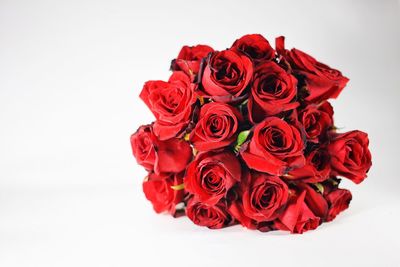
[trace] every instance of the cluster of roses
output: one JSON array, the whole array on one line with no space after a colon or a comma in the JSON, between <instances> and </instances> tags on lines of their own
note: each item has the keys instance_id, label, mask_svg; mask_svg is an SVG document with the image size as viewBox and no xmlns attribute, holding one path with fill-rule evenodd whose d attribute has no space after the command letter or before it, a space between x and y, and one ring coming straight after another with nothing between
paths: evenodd
<instances>
[{"instance_id":1,"label":"cluster of roses","mask_svg":"<svg viewBox=\"0 0 400 267\"><path fill-rule=\"evenodd\" d=\"M276 38L276 49L272 48L267 40L259 34L245 35L234 42L231 48L223 51L215 51L207 45L184 46L177 57L171 64L172 74L168 81L146 81L140 96L157 119L152 124L142 126L130 138L135 159L149 172L143 183L144 193L158 213L166 211L176 216L185 213L195 224L215 229L239 223L248 228L263 231L282 230L298 233L317 228L321 223L333 220L337 214L347 208L352 197L350 191L338 188L340 181L337 176L345 177L358 184L364 180L371 165L367 134L360 131L337 133L333 121L333 109L327 99L337 97L348 81L339 71L331 68L298 49L287 50L284 46L284 37Z\"/></svg>"}]
</instances>

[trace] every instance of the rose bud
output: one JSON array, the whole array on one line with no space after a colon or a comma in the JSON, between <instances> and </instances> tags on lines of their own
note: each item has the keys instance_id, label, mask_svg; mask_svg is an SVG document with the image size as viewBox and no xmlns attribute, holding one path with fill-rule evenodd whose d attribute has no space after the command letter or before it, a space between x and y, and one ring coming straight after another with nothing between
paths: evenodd
<instances>
[{"instance_id":1,"label":"rose bud","mask_svg":"<svg viewBox=\"0 0 400 267\"><path fill-rule=\"evenodd\" d=\"M316 229L319 225L321 221L319 217L315 216L314 214L307 205L305 201L306 191L302 191L299 195L296 191L291 198L288 206L281 216L276 220L274 225L276 229L288 231L292 233L297 233L301 234L306 231Z\"/></svg>"},{"instance_id":2,"label":"rose bud","mask_svg":"<svg viewBox=\"0 0 400 267\"><path fill-rule=\"evenodd\" d=\"M194 85L186 74L180 71L177 71L172 74L168 82L160 81L150 81L146 82L139 97L144 101L156 118L153 128L154 132L162 141L177 136L186 128L190 121L194 102L195 104L196 98L194 91Z\"/></svg>"},{"instance_id":3,"label":"rose bud","mask_svg":"<svg viewBox=\"0 0 400 267\"><path fill-rule=\"evenodd\" d=\"M239 39L234 42L231 48L232 50L236 50L241 52L245 54L252 59L254 63L258 63L264 61L271 60L275 57L275 53L274 49L270 46L269 42L260 34L248 34L250 35L245 35Z\"/></svg>"},{"instance_id":4,"label":"rose bud","mask_svg":"<svg viewBox=\"0 0 400 267\"><path fill-rule=\"evenodd\" d=\"M244 175L242 181L238 190L239 200L232 202L229 208L229 210L233 217L237 220L244 226L251 229L258 229L260 223L274 220L279 216L285 207L288 199L288 187L279 177L257 172L252 172L247 175Z\"/></svg>"},{"instance_id":5,"label":"rose bud","mask_svg":"<svg viewBox=\"0 0 400 267\"><path fill-rule=\"evenodd\" d=\"M229 225L233 223L233 221L230 215L227 211L226 206L223 202L220 202L215 205L210 205L197 201L193 198L188 201L186 209L186 214L190 220L197 225L207 227L211 229L217 229L222 228Z\"/></svg>"},{"instance_id":6,"label":"rose bud","mask_svg":"<svg viewBox=\"0 0 400 267\"><path fill-rule=\"evenodd\" d=\"M214 205L224 197L225 197L229 189L234 185L241 180L241 166L236 156L231 152L226 151L218 152L213 152L209 152L199 153L187 169L185 180L185 189L194 195L196 199L209 205Z\"/></svg>"},{"instance_id":7,"label":"rose bud","mask_svg":"<svg viewBox=\"0 0 400 267\"><path fill-rule=\"evenodd\" d=\"M209 53L214 51L212 48L206 45L198 45L194 46L183 46L179 53L177 58L172 61L171 68L174 71L180 70L184 72L193 79L195 75L197 75L199 71L201 62L203 58L207 57Z\"/></svg>"},{"instance_id":8,"label":"rose bud","mask_svg":"<svg viewBox=\"0 0 400 267\"><path fill-rule=\"evenodd\" d=\"M143 125L130 138L133 153L139 165L141 165L148 171L154 171L156 174L174 172L180 172L184 170L192 158L192 150L189 144L182 140L175 138L162 141L157 138L154 134L151 125Z\"/></svg>"},{"instance_id":9,"label":"rose bud","mask_svg":"<svg viewBox=\"0 0 400 267\"><path fill-rule=\"evenodd\" d=\"M228 146L236 140L236 134L243 119L239 111L227 104L214 102L211 102L201 107L199 120L190 135L190 140L198 151L204 151L216 149Z\"/></svg>"},{"instance_id":10,"label":"rose bud","mask_svg":"<svg viewBox=\"0 0 400 267\"><path fill-rule=\"evenodd\" d=\"M283 58L283 59L289 63L293 72L304 77L309 95L304 99L309 102L318 103L328 99L337 97L346 85L349 79L343 76L341 72L326 65L318 61L309 55L295 48L289 51L284 48L284 37L278 37L276 40L276 50Z\"/></svg>"},{"instance_id":11,"label":"rose bud","mask_svg":"<svg viewBox=\"0 0 400 267\"><path fill-rule=\"evenodd\" d=\"M248 103L249 116L251 121L255 123L262 121L267 116L275 115L288 110L296 108L300 103L296 102L297 87L297 81L294 76L289 74L277 64L271 61L267 61L257 66L254 73L253 82L251 89L251 92Z\"/></svg>"},{"instance_id":12,"label":"rose bud","mask_svg":"<svg viewBox=\"0 0 400 267\"><path fill-rule=\"evenodd\" d=\"M241 156L248 166L250 168L258 171L280 176L285 174L292 169L304 166L305 160L303 153L304 147L304 141L299 129L293 125L277 117L270 117L255 126L252 139L243 145L240 151Z\"/></svg>"},{"instance_id":13,"label":"rose bud","mask_svg":"<svg viewBox=\"0 0 400 267\"><path fill-rule=\"evenodd\" d=\"M300 182L301 183L296 183L295 187L298 193L299 192L305 191L306 193L305 198L304 200L308 207L313 213L315 215L322 219L321 220L325 218L328 212L328 204L326 200L323 195L323 193L318 190L324 191L321 188L322 184L319 184L319 187L313 186L309 184Z\"/></svg>"},{"instance_id":14,"label":"rose bud","mask_svg":"<svg viewBox=\"0 0 400 267\"><path fill-rule=\"evenodd\" d=\"M350 191L345 189L335 189L326 196L329 206L329 210L326 219L327 222L331 221L340 213L349 207L349 204L352 198L352 195Z\"/></svg>"},{"instance_id":15,"label":"rose bud","mask_svg":"<svg viewBox=\"0 0 400 267\"><path fill-rule=\"evenodd\" d=\"M183 201L184 194L184 190L175 190L173 186L180 186L183 182L183 174L181 173L177 174L157 175L154 173L150 173L147 179L143 183L143 191L146 197L152 204L155 211L159 213L166 211L174 215L176 210L176 205Z\"/></svg>"},{"instance_id":16,"label":"rose bud","mask_svg":"<svg viewBox=\"0 0 400 267\"><path fill-rule=\"evenodd\" d=\"M353 131L342 134L336 134L331 141L328 147L328 150L331 156L331 161L332 175L336 175L345 177L357 184L361 183L367 176L367 173L372 165L371 158L371 154L368 147L369 143L368 135L366 133L359 131Z\"/></svg>"},{"instance_id":17,"label":"rose bud","mask_svg":"<svg viewBox=\"0 0 400 267\"><path fill-rule=\"evenodd\" d=\"M330 163L330 156L328 152L325 148L317 147L310 151L306 157L306 164L302 167L291 170L288 174L284 176L285 179L290 180L300 180L303 182L313 183L322 182L326 180L330 177L331 168Z\"/></svg>"},{"instance_id":18,"label":"rose bud","mask_svg":"<svg viewBox=\"0 0 400 267\"><path fill-rule=\"evenodd\" d=\"M253 65L251 60L247 56L238 53L232 50L226 50L224 51L211 53L207 61L207 64L204 70L202 77L203 92L201 92L204 96L212 98L215 101L228 103L237 102L246 98L246 89L253 75Z\"/></svg>"},{"instance_id":19,"label":"rose bud","mask_svg":"<svg viewBox=\"0 0 400 267\"><path fill-rule=\"evenodd\" d=\"M314 143L317 143L326 139L326 135L328 130L330 130L333 126L333 109L329 102L325 102L320 105L310 104L303 110L299 114L299 120L304 126L306 134L307 140Z\"/></svg>"}]
</instances>

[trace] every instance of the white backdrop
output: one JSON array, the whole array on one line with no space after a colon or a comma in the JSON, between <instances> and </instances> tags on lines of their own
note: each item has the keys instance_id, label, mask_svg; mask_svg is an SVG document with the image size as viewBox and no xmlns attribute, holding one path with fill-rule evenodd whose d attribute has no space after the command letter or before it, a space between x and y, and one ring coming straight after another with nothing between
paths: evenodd
<instances>
[{"instance_id":1,"label":"white backdrop","mask_svg":"<svg viewBox=\"0 0 400 267\"><path fill-rule=\"evenodd\" d=\"M318 266L400 266L399 162L400 100L400 2L396 1L185 1L102 1L0 0L0 266L230 266ZM373 158L373 166L367 179L359 186L343 182L354 193L351 207L333 222L301 235L249 231L238 226L218 231L213 231L195 226L186 218L175 219L154 213L142 193L141 182L146 173L134 163L128 139L139 125L152 121L153 117L138 97L143 83L151 79L168 79L170 60L175 57L183 45L208 44L219 50L229 47L234 40L247 33L262 33L273 43L276 36L285 35L287 47L295 47L310 53L318 59L342 71L351 80L337 101L333 101L336 125L346 130L359 129L369 133Z\"/></svg>"}]
</instances>

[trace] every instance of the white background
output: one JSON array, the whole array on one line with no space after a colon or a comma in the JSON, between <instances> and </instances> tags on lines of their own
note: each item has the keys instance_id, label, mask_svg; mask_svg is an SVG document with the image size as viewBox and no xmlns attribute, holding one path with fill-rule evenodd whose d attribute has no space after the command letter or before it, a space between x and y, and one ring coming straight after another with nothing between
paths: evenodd
<instances>
[{"instance_id":1,"label":"white background","mask_svg":"<svg viewBox=\"0 0 400 267\"><path fill-rule=\"evenodd\" d=\"M399 130L400 66L400 4L396 1L199 1L92 1L0 0L0 266L186 266L400 266ZM154 119L138 96L144 81L152 79L168 79L170 60L177 55L182 45L209 44L218 49L229 47L234 40L247 33L262 33L273 43L276 36L285 35L287 47L296 47L341 70L351 80L337 101L333 101L336 124L345 131L359 129L370 133L373 166L367 179L359 187L345 181L343 185L352 190L353 198L350 208L333 222L301 235L250 231L238 226L218 231L213 231L195 226L186 218L174 219L165 215L156 215L142 194L141 183L145 173L132 158L129 138L139 125Z\"/></svg>"}]
</instances>

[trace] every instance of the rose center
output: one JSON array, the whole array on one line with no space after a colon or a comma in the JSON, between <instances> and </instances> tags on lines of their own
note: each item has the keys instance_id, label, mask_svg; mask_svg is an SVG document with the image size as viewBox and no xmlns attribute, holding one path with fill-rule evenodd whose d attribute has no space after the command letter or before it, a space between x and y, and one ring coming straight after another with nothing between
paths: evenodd
<instances>
[{"instance_id":1,"label":"rose center","mask_svg":"<svg viewBox=\"0 0 400 267\"><path fill-rule=\"evenodd\" d=\"M176 87L172 90L168 90L170 91L166 94L162 94L161 99L159 106L159 107L167 113L175 113L179 112L180 105L182 101L183 96L183 92L180 88Z\"/></svg>"},{"instance_id":2,"label":"rose center","mask_svg":"<svg viewBox=\"0 0 400 267\"><path fill-rule=\"evenodd\" d=\"M216 61L212 69L214 74L213 74L215 78L219 83L227 85L237 85L240 81L241 73L240 69L237 64L234 63L224 58L223 58L216 60Z\"/></svg>"},{"instance_id":3,"label":"rose center","mask_svg":"<svg viewBox=\"0 0 400 267\"><path fill-rule=\"evenodd\" d=\"M256 209L260 210L265 209L271 206L274 200L274 197L276 193L273 187L270 186L265 184L263 184L255 188L254 194L252 200L252 204Z\"/></svg>"},{"instance_id":4,"label":"rose center","mask_svg":"<svg viewBox=\"0 0 400 267\"><path fill-rule=\"evenodd\" d=\"M200 175L201 175L201 186L208 192L214 194L218 194L223 192L225 187L224 180L225 173L225 169L218 165L213 165L213 164L203 168L203 169Z\"/></svg>"},{"instance_id":5,"label":"rose center","mask_svg":"<svg viewBox=\"0 0 400 267\"><path fill-rule=\"evenodd\" d=\"M266 129L263 135L262 143L265 148L270 151L278 151L285 147L286 141L284 135L284 134L281 129L279 129L271 127L271 128Z\"/></svg>"}]
</instances>

